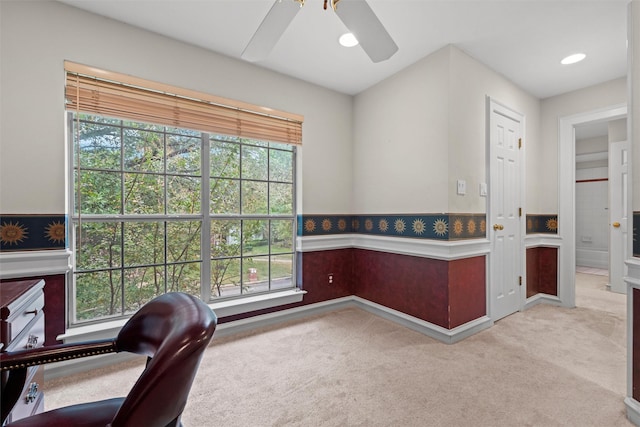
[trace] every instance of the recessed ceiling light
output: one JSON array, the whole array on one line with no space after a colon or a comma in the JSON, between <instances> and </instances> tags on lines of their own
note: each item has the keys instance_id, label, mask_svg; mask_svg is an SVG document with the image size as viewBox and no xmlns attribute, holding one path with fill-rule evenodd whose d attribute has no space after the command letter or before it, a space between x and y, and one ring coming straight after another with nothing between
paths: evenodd
<instances>
[{"instance_id":1,"label":"recessed ceiling light","mask_svg":"<svg viewBox=\"0 0 640 427\"><path fill-rule=\"evenodd\" d=\"M581 61L586 58L586 54L582 53L577 53L568 56L561 60L561 64L566 65L573 64Z\"/></svg>"},{"instance_id":2,"label":"recessed ceiling light","mask_svg":"<svg viewBox=\"0 0 640 427\"><path fill-rule=\"evenodd\" d=\"M339 42L342 46L347 47L352 47L358 45L358 41L353 34L354 33L346 33L339 37Z\"/></svg>"}]
</instances>

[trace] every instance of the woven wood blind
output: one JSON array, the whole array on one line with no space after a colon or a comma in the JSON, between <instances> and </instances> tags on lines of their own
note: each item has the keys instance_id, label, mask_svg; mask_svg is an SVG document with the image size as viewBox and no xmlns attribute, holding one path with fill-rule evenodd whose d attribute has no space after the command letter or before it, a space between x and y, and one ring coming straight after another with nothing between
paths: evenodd
<instances>
[{"instance_id":1,"label":"woven wood blind","mask_svg":"<svg viewBox=\"0 0 640 427\"><path fill-rule=\"evenodd\" d=\"M302 116L270 109L142 79L122 74L105 71L65 61L66 79L65 95L68 109L89 113L154 123L197 130L201 131L290 144L302 144Z\"/></svg>"}]
</instances>

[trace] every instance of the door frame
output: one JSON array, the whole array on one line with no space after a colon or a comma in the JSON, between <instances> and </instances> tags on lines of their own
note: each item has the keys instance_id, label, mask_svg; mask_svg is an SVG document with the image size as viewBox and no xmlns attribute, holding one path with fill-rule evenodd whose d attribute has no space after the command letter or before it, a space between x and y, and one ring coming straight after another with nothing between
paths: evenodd
<instances>
[{"instance_id":1,"label":"door frame","mask_svg":"<svg viewBox=\"0 0 640 427\"><path fill-rule=\"evenodd\" d=\"M558 236L561 240L558 263L558 297L561 305L565 307L575 307L575 281L576 249L575 238L576 234L575 223L576 214L575 205L575 126L598 121L609 121L627 117L627 104L618 104L586 112L560 117L558 123Z\"/></svg>"},{"instance_id":2,"label":"door frame","mask_svg":"<svg viewBox=\"0 0 640 427\"><path fill-rule=\"evenodd\" d=\"M487 95L486 98L486 167L489 190L486 205L487 213L486 232L490 243L490 247L493 247L494 234L491 229L491 223L493 216L491 204L492 191L491 178L491 162L492 158L491 133L491 115L494 109L498 108L507 112L507 115L516 117L520 122L520 130L522 141L522 145L519 151L519 204L522 209L522 214L519 221L519 239L518 246L519 274L522 279L522 284L519 288L519 301L517 311L521 311L525 308L526 294L526 278L524 273L526 270L526 262L524 237L526 236L526 210L524 205L526 200L526 119L524 114L506 105ZM494 299L491 273L494 254L490 252L487 262L487 311L490 318L495 321Z\"/></svg>"}]
</instances>

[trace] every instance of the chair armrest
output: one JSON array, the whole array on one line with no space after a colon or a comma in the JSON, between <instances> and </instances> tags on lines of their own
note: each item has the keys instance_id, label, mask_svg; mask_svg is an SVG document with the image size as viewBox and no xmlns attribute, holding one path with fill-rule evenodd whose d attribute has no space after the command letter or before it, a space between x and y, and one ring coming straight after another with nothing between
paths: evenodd
<instances>
[{"instance_id":1,"label":"chair armrest","mask_svg":"<svg viewBox=\"0 0 640 427\"><path fill-rule=\"evenodd\" d=\"M27 367L57 362L102 354L116 352L115 340L114 339L102 340L90 341L79 343L61 344L50 346L10 352L4 352L0 353L0 371L4 372Z\"/></svg>"},{"instance_id":2,"label":"chair armrest","mask_svg":"<svg viewBox=\"0 0 640 427\"><path fill-rule=\"evenodd\" d=\"M2 375L1 423L3 424L16 403L25 384L27 369L32 366L40 365L108 353L116 352L115 340L108 339L69 344L60 344L52 346L9 352L0 352L0 371Z\"/></svg>"}]
</instances>

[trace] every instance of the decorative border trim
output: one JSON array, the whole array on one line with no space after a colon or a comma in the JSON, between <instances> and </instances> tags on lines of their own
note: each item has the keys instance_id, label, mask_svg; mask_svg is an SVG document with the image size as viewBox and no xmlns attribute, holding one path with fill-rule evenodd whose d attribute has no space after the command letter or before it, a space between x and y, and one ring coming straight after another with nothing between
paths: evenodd
<instances>
[{"instance_id":1,"label":"decorative border trim","mask_svg":"<svg viewBox=\"0 0 640 427\"><path fill-rule=\"evenodd\" d=\"M299 215L297 235L303 237L354 234L418 239L423 240L449 241L486 238L486 213L457 214L443 213L438 214L340 215ZM63 249L67 247L67 217L63 215L17 215L9 214L0 216L0 252ZM526 234L544 233L549 234L558 234L558 215L527 215ZM636 248L634 243L634 254L640 253L640 240ZM634 219L640 221L640 212L635 212Z\"/></svg>"},{"instance_id":2,"label":"decorative border trim","mask_svg":"<svg viewBox=\"0 0 640 427\"><path fill-rule=\"evenodd\" d=\"M633 236L632 251L634 257L640 257L640 236L639 232L640 224L640 211L634 211L632 217L632 228Z\"/></svg>"},{"instance_id":3,"label":"decorative border trim","mask_svg":"<svg viewBox=\"0 0 640 427\"><path fill-rule=\"evenodd\" d=\"M298 237L352 234L371 235L445 241L486 238L486 214L482 213L456 214L450 212L440 214L386 214L364 215L321 215L315 214L298 216ZM526 215L526 234L558 234L558 215L540 214Z\"/></svg>"},{"instance_id":4,"label":"decorative border trim","mask_svg":"<svg viewBox=\"0 0 640 427\"><path fill-rule=\"evenodd\" d=\"M355 233L360 234L407 238L440 240L444 241L464 239L486 238L486 214L459 214L444 213L440 214L386 214L364 215L300 215L298 223L298 236L311 236Z\"/></svg>"},{"instance_id":5,"label":"decorative border trim","mask_svg":"<svg viewBox=\"0 0 640 427\"><path fill-rule=\"evenodd\" d=\"M0 217L0 251L17 251L40 250L62 249L66 248L67 234L67 220L65 215L24 215L2 214Z\"/></svg>"},{"instance_id":6,"label":"decorative border trim","mask_svg":"<svg viewBox=\"0 0 640 427\"><path fill-rule=\"evenodd\" d=\"M546 234L558 234L558 215L534 214L526 214L526 233L529 234L545 233Z\"/></svg>"}]
</instances>

